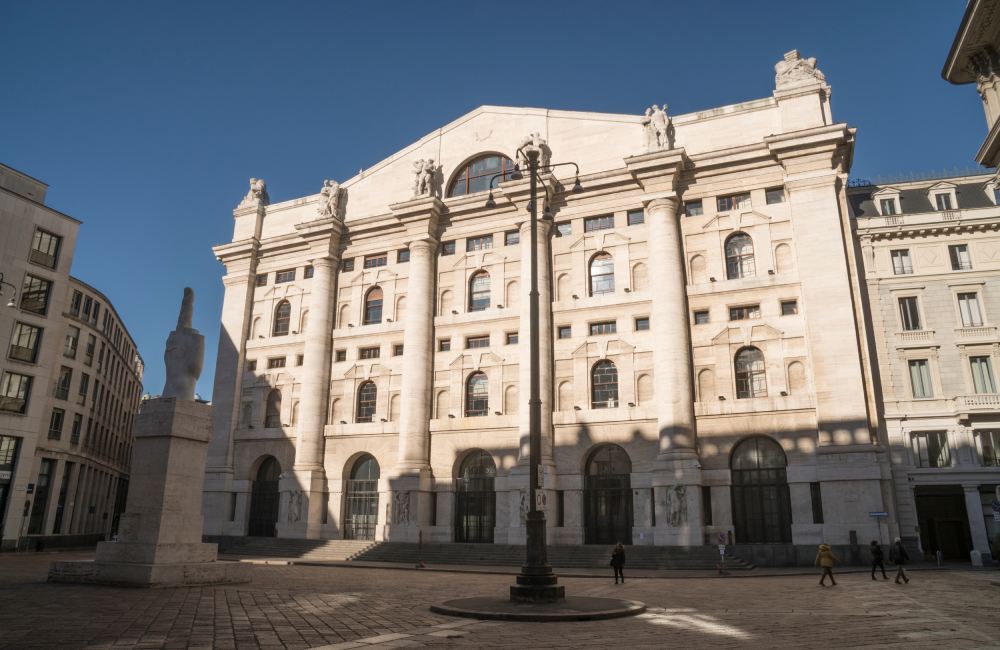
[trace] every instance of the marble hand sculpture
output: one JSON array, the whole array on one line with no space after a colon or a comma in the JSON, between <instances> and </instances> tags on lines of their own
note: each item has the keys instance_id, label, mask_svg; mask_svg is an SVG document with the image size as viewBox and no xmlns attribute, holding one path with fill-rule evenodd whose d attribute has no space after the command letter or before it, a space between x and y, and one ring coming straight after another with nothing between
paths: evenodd
<instances>
[{"instance_id":1,"label":"marble hand sculpture","mask_svg":"<svg viewBox=\"0 0 1000 650\"><path fill-rule=\"evenodd\" d=\"M175 398L179 400L193 400L197 381L203 368L204 352L204 337L192 327L194 293L191 288L185 288L176 328L168 337L164 357L166 369L166 381L162 393L162 398Z\"/></svg>"}]
</instances>

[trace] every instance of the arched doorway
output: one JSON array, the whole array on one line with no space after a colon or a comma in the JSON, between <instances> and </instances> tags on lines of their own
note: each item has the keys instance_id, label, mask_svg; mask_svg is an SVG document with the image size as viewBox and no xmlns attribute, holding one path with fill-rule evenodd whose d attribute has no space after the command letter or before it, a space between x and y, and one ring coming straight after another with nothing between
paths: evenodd
<instances>
[{"instance_id":1,"label":"arched doorway","mask_svg":"<svg viewBox=\"0 0 1000 650\"><path fill-rule=\"evenodd\" d=\"M489 452L479 450L468 455L462 464L455 486L455 541L470 543L493 543L494 537L496 498L494 488L494 480L496 476L496 466Z\"/></svg>"},{"instance_id":2,"label":"arched doorway","mask_svg":"<svg viewBox=\"0 0 1000 650\"><path fill-rule=\"evenodd\" d=\"M777 442L764 436L755 436L744 440L735 447L731 455L732 485L732 510L737 543L791 543L791 515L789 491L786 474L787 460L783 450Z\"/></svg>"},{"instance_id":3,"label":"arched doorway","mask_svg":"<svg viewBox=\"0 0 1000 650\"><path fill-rule=\"evenodd\" d=\"M366 455L358 459L353 465L347 485L345 502L344 539L374 540L378 514L378 482L380 475L380 468L374 457Z\"/></svg>"},{"instance_id":4,"label":"arched doorway","mask_svg":"<svg viewBox=\"0 0 1000 650\"><path fill-rule=\"evenodd\" d=\"M631 544L633 520L632 499L630 482L631 464L627 453L618 445L605 444L599 447L592 453L587 463L586 470L584 499L585 503L585 544L612 544L616 543Z\"/></svg>"},{"instance_id":5,"label":"arched doorway","mask_svg":"<svg viewBox=\"0 0 1000 650\"><path fill-rule=\"evenodd\" d=\"M280 465L274 457L268 456L260 463L252 485L251 494L248 536L271 537L276 536L276 525L278 517L279 499L279 477L281 473Z\"/></svg>"}]
</instances>

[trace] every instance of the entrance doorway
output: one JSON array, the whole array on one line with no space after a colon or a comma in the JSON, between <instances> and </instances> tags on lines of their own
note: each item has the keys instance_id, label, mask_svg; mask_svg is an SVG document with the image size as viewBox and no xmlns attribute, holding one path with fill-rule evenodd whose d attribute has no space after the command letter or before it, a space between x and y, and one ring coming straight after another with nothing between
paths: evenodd
<instances>
[{"instance_id":1,"label":"entrance doorway","mask_svg":"<svg viewBox=\"0 0 1000 650\"><path fill-rule=\"evenodd\" d=\"M494 488L494 482L496 475L496 466L491 455L487 451L479 450L468 455L461 467L455 490L455 541L470 543L493 543L494 537L496 498Z\"/></svg>"},{"instance_id":2,"label":"entrance doorway","mask_svg":"<svg viewBox=\"0 0 1000 650\"><path fill-rule=\"evenodd\" d=\"M344 539L374 540L378 513L378 482L380 475L380 468L373 456L365 455L356 461L351 471L347 486L345 501Z\"/></svg>"},{"instance_id":3,"label":"entrance doorway","mask_svg":"<svg viewBox=\"0 0 1000 650\"><path fill-rule=\"evenodd\" d=\"M731 458L733 521L737 543L792 543L790 497L786 474L787 460L783 450L777 442L761 435L742 440L734 449Z\"/></svg>"},{"instance_id":4,"label":"entrance doorway","mask_svg":"<svg viewBox=\"0 0 1000 650\"><path fill-rule=\"evenodd\" d=\"M632 498L630 482L631 464L628 455L620 446L608 444L599 447L593 452L587 462L584 493L585 511L585 543L606 545L616 543L631 544L633 520Z\"/></svg>"},{"instance_id":5,"label":"entrance doorway","mask_svg":"<svg viewBox=\"0 0 1000 650\"><path fill-rule=\"evenodd\" d=\"M265 537L275 537L279 503L279 477L281 473L280 465L274 457L268 456L261 462L252 485L248 531L248 536Z\"/></svg>"},{"instance_id":6,"label":"entrance doorway","mask_svg":"<svg viewBox=\"0 0 1000 650\"><path fill-rule=\"evenodd\" d=\"M967 561L972 547L968 517L963 490L960 485L942 485L938 486L916 486L915 491L915 500L922 549L933 559L939 549L945 559Z\"/></svg>"}]
</instances>

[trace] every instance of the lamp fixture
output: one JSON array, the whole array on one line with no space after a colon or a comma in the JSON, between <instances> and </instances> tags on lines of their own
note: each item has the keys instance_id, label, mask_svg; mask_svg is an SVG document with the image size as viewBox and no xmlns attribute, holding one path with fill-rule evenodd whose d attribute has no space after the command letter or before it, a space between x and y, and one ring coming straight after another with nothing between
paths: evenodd
<instances>
[{"instance_id":1,"label":"lamp fixture","mask_svg":"<svg viewBox=\"0 0 1000 650\"><path fill-rule=\"evenodd\" d=\"M624 290L625 293L630 293L631 291L632 290L628 287L625 287Z\"/></svg>"},{"instance_id":2,"label":"lamp fixture","mask_svg":"<svg viewBox=\"0 0 1000 650\"><path fill-rule=\"evenodd\" d=\"M387 419L385 418L380 418L380 420L382 423L386 423L387 421Z\"/></svg>"},{"instance_id":3,"label":"lamp fixture","mask_svg":"<svg viewBox=\"0 0 1000 650\"><path fill-rule=\"evenodd\" d=\"M500 411L496 411L494 412L496 416L498 416L502 415Z\"/></svg>"},{"instance_id":4,"label":"lamp fixture","mask_svg":"<svg viewBox=\"0 0 1000 650\"><path fill-rule=\"evenodd\" d=\"M496 208L496 203L491 189L484 207L488 208Z\"/></svg>"},{"instance_id":5,"label":"lamp fixture","mask_svg":"<svg viewBox=\"0 0 1000 650\"><path fill-rule=\"evenodd\" d=\"M780 391L780 395L783 397L787 397L788 396L788 392L783 390L784 391Z\"/></svg>"},{"instance_id":6,"label":"lamp fixture","mask_svg":"<svg viewBox=\"0 0 1000 650\"><path fill-rule=\"evenodd\" d=\"M579 296L576 294L572 294L572 298L575 299L579 299Z\"/></svg>"},{"instance_id":7,"label":"lamp fixture","mask_svg":"<svg viewBox=\"0 0 1000 650\"><path fill-rule=\"evenodd\" d=\"M628 406L631 407L635 407L635 403L633 402L628 402Z\"/></svg>"},{"instance_id":8,"label":"lamp fixture","mask_svg":"<svg viewBox=\"0 0 1000 650\"><path fill-rule=\"evenodd\" d=\"M505 305L499 304L496 307L499 309L503 309Z\"/></svg>"},{"instance_id":9,"label":"lamp fixture","mask_svg":"<svg viewBox=\"0 0 1000 650\"><path fill-rule=\"evenodd\" d=\"M719 401L725 401L726 399L727 398L723 395L719 395L718 397Z\"/></svg>"},{"instance_id":10,"label":"lamp fixture","mask_svg":"<svg viewBox=\"0 0 1000 650\"><path fill-rule=\"evenodd\" d=\"M713 283L717 281L715 277L713 276L709 278L710 282L714 282Z\"/></svg>"},{"instance_id":11,"label":"lamp fixture","mask_svg":"<svg viewBox=\"0 0 1000 650\"><path fill-rule=\"evenodd\" d=\"M456 416L453 414L449 413L448 416L448 418L453 419L455 419Z\"/></svg>"},{"instance_id":12,"label":"lamp fixture","mask_svg":"<svg viewBox=\"0 0 1000 650\"><path fill-rule=\"evenodd\" d=\"M459 312L458 311L453 309L451 312L454 315L458 315Z\"/></svg>"},{"instance_id":13,"label":"lamp fixture","mask_svg":"<svg viewBox=\"0 0 1000 650\"><path fill-rule=\"evenodd\" d=\"M523 174L521 172L519 167L519 163L515 163L513 169L509 175L510 180L520 180L523 178Z\"/></svg>"},{"instance_id":14,"label":"lamp fixture","mask_svg":"<svg viewBox=\"0 0 1000 650\"><path fill-rule=\"evenodd\" d=\"M581 409L581 407L577 405L574 405L573 409L576 411L580 411Z\"/></svg>"},{"instance_id":15,"label":"lamp fixture","mask_svg":"<svg viewBox=\"0 0 1000 650\"><path fill-rule=\"evenodd\" d=\"M353 328L354 326L354 324L352 323L348 323L348 328Z\"/></svg>"},{"instance_id":16,"label":"lamp fixture","mask_svg":"<svg viewBox=\"0 0 1000 650\"><path fill-rule=\"evenodd\" d=\"M7 308L14 308L17 306L16 301L16 295L17 290L16 286L8 282L4 281L4 274L0 271L0 296L3 292L3 286L9 286L13 290L13 294L7 303Z\"/></svg>"},{"instance_id":17,"label":"lamp fixture","mask_svg":"<svg viewBox=\"0 0 1000 650\"><path fill-rule=\"evenodd\" d=\"M572 186L571 192L575 194L581 193L584 190L579 180L578 174L575 178L573 188Z\"/></svg>"},{"instance_id":18,"label":"lamp fixture","mask_svg":"<svg viewBox=\"0 0 1000 650\"><path fill-rule=\"evenodd\" d=\"M775 275L775 271L773 269L769 269L768 271L768 275Z\"/></svg>"},{"instance_id":19,"label":"lamp fixture","mask_svg":"<svg viewBox=\"0 0 1000 650\"><path fill-rule=\"evenodd\" d=\"M388 318L386 320L387 323L392 323L394 319Z\"/></svg>"},{"instance_id":20,"label":"lamp fixture","mask_svg":"<svg viewBox=\"0 0 1000 650\"><path fill-rule=\"evenodd\" d=\"M340 420L340 424L342 425L346 425L348 423L344 420Z\"/></svg>"}]
</instances>

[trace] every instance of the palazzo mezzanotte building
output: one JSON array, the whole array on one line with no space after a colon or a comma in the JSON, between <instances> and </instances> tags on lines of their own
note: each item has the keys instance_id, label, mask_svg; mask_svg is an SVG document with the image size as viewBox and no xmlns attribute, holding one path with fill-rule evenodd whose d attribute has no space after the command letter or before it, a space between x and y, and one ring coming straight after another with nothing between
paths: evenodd
<instances>
[{"instance_id":1,"label":"palazzo mezzanotte building","mask_svg":"<svg viewBox=\"0 0 1000 650\"><path fill-rule=\"evenodd\" d=\"M898 534L886 440L879 435L846 190L855 130L831 117L830 88L814 61L791 51L775 67L775 88L766 98L671 117L658 105L637 116L484 105L341 183L326 181L318 194L270 204L264 182L252 178L250 192L234 211L233 241L213 249L227 269L205 496L206 535L401 541L523 543L527 485L529 336L538 336L541 352L544 490L550 543L678 545L735 542L765 561L788 562L811 555L820 541L842 546ZM528 178L515 170L521 146L540 148L543 163L577 163L543 175L546 217L538 222L541 327L528 328L529 245Z\"/></svg>"}]
</instances>

